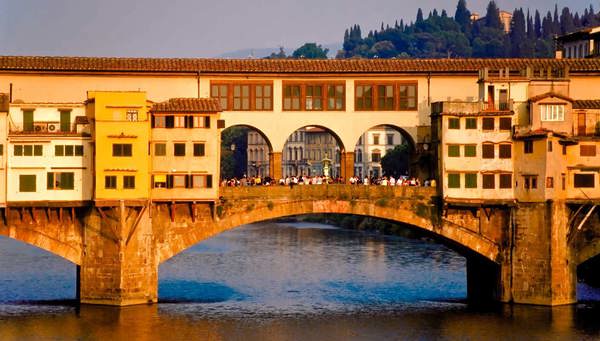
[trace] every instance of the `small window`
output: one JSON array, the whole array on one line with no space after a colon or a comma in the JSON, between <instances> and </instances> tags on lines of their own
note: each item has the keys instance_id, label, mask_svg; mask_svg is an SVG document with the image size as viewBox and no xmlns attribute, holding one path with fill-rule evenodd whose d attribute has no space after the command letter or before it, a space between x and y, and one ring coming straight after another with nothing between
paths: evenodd
<instances>
[{"instance_id":1,"label":"small window","mask_svg":"<svg viewBox=\"0 0 600 341\"><path fill-rule=\"evenodd\" d=\"M33 156L33 145L24 145L23 148L23 155L26 156Z\"/></svg>"},{"instance_id":2,"label":"small window","mask_svg":"<svg viewBox=\"0 0 600 341\"><path fill-rule=\"evenodd\" d=\"M482 146L482 158L487 159L493 159L494 157L494 144L488 143L484 143Z\"/></svg>"},{"instance_id":3,"label":"small window","mask_svg":"<svg viewBox=\"0 0 600 341\"><path fill-rule=\"evenodd\" d=\"M466 118L465 127L467 129L477 129L477 119L475 118Z\"/></svg>"},{"instance_id":4,"label":"small window","mask_svg":"<svg viewBox=\"0 0 600 341\"><path fill-rule=\"evenodd\" d=\"M547 143L548 147L547 150L548 152L552 152L553 150L553 145L552 141L548 141Z\"/></svg>"},{"instance_id":5,"label":"small window","mask_svg":"<svg viewBox=\"0 0 600 341\"><path fill-rule=\"evenodd\" d=\"M126 113L126 120L129 121L134 122L138 121L138 111L136 110L128 110Z\"/></svg>"},{"instance_id":6,"label":"small window","mask_svg":"<svg viewBox=\"0 0 600 341\"><path fill-rule=\"evenodd\" d=\"M500 174L499 177L499 181L500 181L499 185L500 189L508 189L512 188L512 174Z\"/></svg>"},{"instance_id":7,"label":"small window","mask_svg":"<svg viewBox=\"0 0 600 341\"><path fill-rule=\"evenodd\" d=\"M563 174L561 174L561 182L562 190L566 190L566 176L563 172Z\"/></svg>"},{"instance_id":8,"label":"small window","mask_svg":"<svg viewBox=\"0 0 600 341\"><path fill-rule=\"evenodd\" d=\"M375 145L379 145L380 143L379 144L380 139L380 135L378 134L373 134L373 144Z\"/></svg>"},{"instance_id":9,"label":"small window","mask_svg":"<svg viewBox=\"0 0 600 341\"><path fill-rule=\"evenodd\" d=\"M465 176L465 188L477 188L477 174L475 173L466 173Z\"/></svg>"},{"instance_id":10,"label":"small window","mask_svg":"<svg viewBox=\"0 0 600 341\"><path fill-rule=\"evenodd\" d=\"M482 176L483 184L483 188L486 189L495 189L495 175L493 174L483 174Z\"/></svg>"},{"instance_id":11,"label":"small window","mask_svg":"<svg viewBox=\"0 0 600 341\"><path fill-rule=\"evenodd\" d=\"M153 115L152 118L152 128L165 128L166 126L166 118L165 116L161 116Z\"/></svg>"},{"instance_id":12,"label":"small window","mask_svg":"<svg viewBox=\"0 0 600 341\"><path fill-rule=\"evenodd\" d=\"M389 145L393 145L394 143L394 135L392 134L387 134L387 144Z\"/></svg>"},{"instance_id":13,"label":"small window","mask_svg":"<svg viewBox=\"0 0 600 341\"><path fill-rule=\"evenodd\" d=\"M116 189L117 187L117 177L115 176L105 176L105 189Z\"/></svg>"},{"instance_id":14,"label":"small window","mask_svg":"<svg viewBox=\"0 0 600 341\"><path fill-rule=\"evenodd\" d=\"M554 181L553 177L547 177L546 180L546 188L554 188Z\"/></svg>"},{"instance_id":15,"label":"small window","mask_svg":"<svg viewBox=\"0 0 600 341\"><path fill-rule=\"evenodd\" d=\"M3 156L4 154L4 147L3 149L4 145L2 144L0 144L0 156Z\"/></svg>"},{"instance_id":16,"label":"small window","mask_svg":"<svg viewBox=\"0 0 600 341\"><path fill-rule=\"evenodd\" d=\"M460 129L460 119L458 118L448 118L448 129Z\"/></svg>"},{"instance_id":17,"label":"small window","mask_svg":"<svg viewBox=\"0 0 600 341\"><path fill-rule=\"evenodd\" d=\"M574 174L574 187L577 188L594 188L595 186L595 175L593 174Z\"/></svg>"},{"instance_id":18,"label":"small window","mask_svg":"<svg viewBox=\"0 0 600 341\"><path fill-rule=\"evenodd\" d=\"M512 156L512 145L510 144L500 144L499 147L499 158L504 159L510 159Z\"/></svg>"},{"instance_id":19,"label":"small window","mask_svg":"<svg viewBox=\"0 0 600 341\"><path fill-rule=\"evenodd\" d=\"M74 156L74 146L72 145L65 145L65 156Z\"/></svg>"},{"instance_id":20,"label":"small window","mask_svg":"<svg viewBox=\"0 0 600 341\"><path fill-rule=\"evenodd\" d=\"M48 172L47 175L47 190L74 190L74 173L72 172L58 173L60 172Z\"/></svg>"},{"instance_id":21,"label":"small window","mask_svg":"<svg viewBox=\"0 0 600 341\"><path fill-rule=\"evenodd\" d=\"M562 145L562 155L567 155L567 147L566 145Z\"/></svg>"},{"instance_id":22,"label":"small window","mask_svg":"<svg viewBox=\"0 0 600 341\"><path fill-rule=\"evenodd\" d=\"M132 144L113 144L112 149L112 155L115 157L127 157L132 156Z\"/></svg>"},{"instance_id":23,"label":"small window","mask_svg":"<svg viewBox=\"0 0 600 341\"><path fill-rule=\"evenodd\" d=\"M371 161L374 162L380 162L381 160L381 155L379 151L378 151L371 153Z\"/></svg>"},{"instance_id":24,"label":"small window","mask_svg":"<svg viewBox=\"0 0 600 341\"><path fill-rule=\"evenodd\" d=\"M186 152L185 151L186 148L185 143L174 143L174 156L185 156Z\"/></svg>"},{"instance_id":25,"label":"small window","mask_svg":"<svg viewBox=\"0 0 600 341\"><path fill-rule=\"evenodd\" d=\"M460 188L460 174L456 173L448 173L448 188Z\"/></svg>"},{"instance_id":26,"label":"small window","mask_svg":"<svg viewBox=\"0 0 600 341\"><path fill-rule=\"evenodd\" d=\"M460 146L458 145L448 145L448 157L459 157L460 155Z\"/></svg>"},{"instance_id":27,"label":"small window","mask_svg":"<svg viewBox=\"0 0 600 341\"><path fill-rule=\"evenodd\" d=\"M19 175L19 192L36 192L36 175Z\"/></svg>"},{"instance_id":28,"label":"small window","mask_svg":"<svg viewBox=\"0 0 600 341\"><path fill-rule=\"evenodd\" d=\"M55 156L64 156L64 145L55 145Z\"/></svg>"},{"instance_id":29,"label":"small window","mask_svg":"<svg viewBox=\"0 0 600 341\"><path fill-rule=\"evenodd\" d=\"M512 127L512 119L509 117L501 117L499 120L499 129L502 130L506 131L506 130L510 131Z\"/></svg>"},{"instance_id":30,"label":"small window","mask_svg":"<svg viewBox=\"0 0 600 341\"><path fill-rule=\"evenodd\" d=\"M82 145L76 145L75 148L75 156L83 156L84 154L84 146Z\"/></svg>"},{"instance_id":31,"label":"small window","mask_svg":"<svg viewBox=\"0 0 600 341\"><path fill-rule=\"evenodd\" d=\"M203 143L194 143L193 146L193 150L194 156L205 156L205 144Z\"/></svg>"},{"instance_id":32,"label":"small window","mask_svg":"<svg viewBox=\"0 0 600 341\"><path fill-rule=\"evenodd\" d=\"M464 156L467 157L476 157L476 145L464 145Z\"/></svg>"},{"instance_id":33,"label":"small window","mask_svg":"<svg viewBox=\"0 0 600 341\"><path fill-rule=\"evenodd\" d=\"M164 143L155 143L154 154L156 156L166 156L166 144Z\"/></svg>"},{"instance_id":34,"label":"small window","mask_svg":"<svg viewBox=\"0 0 600 341\"><path fill-rule=\"evenodd\" d=\"M23 156L23 145L15 145L14 148L14 156Z\"/></svg>"},{"instance_id":35,"label":"small window","mask_svg":"<svg viewBox=\"0 0 600 341\"><path fill-rule=\"evenodd\" d=\"M524 187L526 190L533 189L537 189L537 176L524 176Z\"/></svg>"},{"instance_id":36,"label":"small window","mask_svg":"<svg viewBox=\"0 0 600 341\"><path fill-rule=\"evenodd\" d=\"M173 187L176 188L185 188L186 186L186 175L174 175L172 176L173 180Z\"/></svg>"},{"instance_id":37,"label":"small window","mask_svg":"<svg viewBox=\"0 0 600 341\"><path fill-rule=\"evenodd\" d=\"M596 146L594 145L580 145L580 156L591 157L595 157L596 155Z\"/></svg>"},{"instance_id":38,"label":"small window","mask_svg":"<svg viewBox=\"0 0 600 341\"><path fill-rule=\"evenodd\" d=\"M493 118L488 117L484 117L483 119L482 117L482 130L494 130L495 122L494 123L495 119L492 117Z\"/></svg>"},{"instance_id":39,"label":"small window","mask_svg":"<svg viewBox=\"0 0 600 341\"><path fill-rule=\"evenodd\" d=\"M166 188L167 186L167 175L163 174L157 174L152 177L153 184L153 188Z\"/></svg>"},{"instance_id":40,"label":"small window","mask_svg":"<svg viewBox=\"0 0 600 341\"><path fill-rule=\"evenodd\" d=\"M123 188L126 189L134 189L135 187L135 176L123 176Z\"/></svg>"},{"instance_id":41,"label":"small window","mask_svg":"<svg viewBox=\"0 0 600 341\"><path fill-rule=\"evenodd\" d=\"M524 153L527 154L533 153L533 141L531 140L525 140L524 143Z\"/></svg>"}]
</instances>

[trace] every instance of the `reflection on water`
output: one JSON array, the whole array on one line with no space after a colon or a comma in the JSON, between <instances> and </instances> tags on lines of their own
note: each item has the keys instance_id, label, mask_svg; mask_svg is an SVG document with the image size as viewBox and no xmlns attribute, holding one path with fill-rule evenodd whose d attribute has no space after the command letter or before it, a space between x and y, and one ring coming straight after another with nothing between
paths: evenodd
<instances>
[{"instance_id":1,"label":"reflection on water","mask_svg":"<svg viewBox=\"0 0 600 341\"><path fill-rule=\"evenodd\" d=\"M483 310L474 310L461 302L466 296L465 263L463 258L441 246L427 242L367 234L311 224L256 224L228 232L199 244L161 265L159 291L160 305L127 307L123 309L88 306L76 307L57 300L74 299L75 277L74 266L42 251L20 245L16 242L0 238L0 301L6 303L0 305L0 340L42 338L137 340L171 339L240 340L381 340L404 339L519 339L538 340L595 338L600 336L599 307L592 304L552 308L497 305ZM595 291L583 288L593 296Z\"/></svg>"}]
</instances>

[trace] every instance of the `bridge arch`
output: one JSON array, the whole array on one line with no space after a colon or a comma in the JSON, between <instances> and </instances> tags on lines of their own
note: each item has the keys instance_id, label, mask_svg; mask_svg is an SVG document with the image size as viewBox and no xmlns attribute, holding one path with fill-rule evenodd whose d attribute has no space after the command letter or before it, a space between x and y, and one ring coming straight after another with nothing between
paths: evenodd
<instances>
[{"instance_id":1,"label":"bridge arch","mask_svg":"<svg viewBox=\"0 0 600 341\"><path fill-rule=\"evenodd\" d=\"M436 221L435 206L430 204L430 199L434 192L431 188L403 187L399 189L392 189L381 186L312 186L298 186L291 190L284 186L249 188L225 188L222 192L224 201L217 211L218 218L214 222L200 228L186 230L185 235L173 235L166 239L166 243L159 247L159 263L164 262L178 253L204 240L227 230L253 223L291 216L321 213L348 214L372 217L404 224L423 231L442 240L447 245L463 254L476 254L496 264L500 264L500 243L466 228L446 221ZM277 200L278 194L287 191L288 196L283 200Z\"/></svg>"},{"instance_id":2,"label":"bridge arch","mask_svg":"<svg viewBox=\"0 0 600 341\"><path fill-rule=\"evenodd\" d=\"M576 252L576 265L580 265L593 258L600 256L600 238L588 243Z\"/></svg>"},{"instance_id":3,"label":"bridge arch","mask_svg":"<svg viewBox=\"0 0 600 341\"><path fill-rule=\"evenodd\" d=\"M345 151L343 143L341 139L337 133L328 127L321 125L311 125L307 126L302 126L291 132L288 136L282 150L282 176L309 175L322 174L322 160L327 158L331 160L331 171L329 175L335 178L340 176L342 155Z\"/></svg>"}]
</instances>

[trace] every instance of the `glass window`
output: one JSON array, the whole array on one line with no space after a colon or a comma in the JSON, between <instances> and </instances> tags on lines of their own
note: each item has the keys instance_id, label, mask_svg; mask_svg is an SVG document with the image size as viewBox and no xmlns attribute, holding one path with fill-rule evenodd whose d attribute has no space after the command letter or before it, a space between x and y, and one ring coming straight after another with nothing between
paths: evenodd
<instances>
[{"instance_id":1,"label":"glass window","mask_svg":"<svg viewBox=\"0 0 600 341\"><path fill-rule=\"evenodd\" d=\"M393 145L394 143L394 135L392 134L387 134L387 144L389 145Z\"/></svg>"},{"instance_id":2,"label":"glass window","mask_svg":"<svg viewBox=\"0 0 600 341\"><path fill-rule=\"evenodd\" d=\"M373 134L373 144L375 145L379 145L380 143L379 144L380 139L380 135L378 134Z\"/></svg>"},{"instance_id":3,"label":"glass window","mask_svg":"<svg viewBox=\"0 0 600 341\"><path fill-rule=\"evenodd\" d=\"M272 110L272 85L255 85L255 110Z\"/></svg>"},{"instance_id":4,"label":"glass window","mask_svg":"<svg viewBox=\"0 0 600 341\"><path fill-rule=\"evenodd\" d=\"M524 153L528 154L529 153L533 153L533 141L531 140L528 140L524 141Z\"/></svg>"},{"instance_id":5,"label":"glass window","mask_svg":"<svg viewBox=\"0 0 600 341\"><path fill-rule=\"evenodd\" d=\"M43 146L41 145L35 145L33 146L34 150L34 156L42 156L43 154Z\"/></svg>"},{"instance_id":6,"label":"glass window","mask_svg":"<svg viewBox=\"0 0 600 341\"><path fill-rule=\"evenodd\" d=\"M377 110L394 110L394 85L377 85Z\"/></svg>"},{"instance_id":7,"label":"glass window","mask_svg":"<svg viewBox=\"0 0 600 341\"><path fill-rule=\"evenodd\" d=\"M476 145L465 145L464 148L464 156L467 157L476 157Z\"/></svg>"},{"instance_id":8,"label":"glass window","mask_svg":"<svg viewBox=\"0 0 600 341\"><path fill-rule=\"evenodd\" d=\"M559 105L553 104L551 105L540 105L541 117L541 121L564 121L565 105Z\"/></svg>"},{"instance_id":9,"label":"glass window","mask_svg":"<svg viewBox=\"0 0 600 341\"><path fill-rule=\"evenodd\" d=\"M285 110L301 110L300 104L301 100L301 89L299 85L284 85L283 108Z\"/></svg>"},{"instance_id":10,"label":"glass window","mask_svg":"<svg viewBox=\"0 0 600 341\"><path fill-rule=\"evenodd\" d=\"M221 107L224 111L229 109L228 106L228 85L224 84L212 84L211 87L211 97L214 98L218 99L219 102Z\"/></svg>"},{"instance_id":11,"label":"glass window","mask_svg":"<svg viewBox=\"0 0 600 341\"><path fill-rule=\"evenodd\" d=\"M357 85L356 88L356 110L373 110L373 89L371 85Z\"/></svg>"},{"instance_id":12,"label":"glass window","mask_svg":"<svg viewBox=\"0 0 600 341\"><path fill-rule=\"evenodd\" d=\"M250 110L250 85L233 85L233 110Z\"/></svg>"},{"instance_id":13,"label":"glass window","mask_svg":"<svg viewBox=\"0 0 600 341\"><path fill-rule=\"evenodd\" d=\"M153 187L156 188L166 188L167 186L167 175L163 174L157 174L153 176Z\"/></svg>"},{"instance_id":14,"label":"glass window","mask_svg":"<svg viewBox=\"0 0 600 341\"><path fill-rule=\"evenodd\" d=\"M33 156L33 145L24 145L23 148L23 155L26 156Z\"/></svg>"},{"instance_id":15,"label":"glass window","mask_svg":"<svg viewBox=\"0 0 600 341\"><path fill-rule=\"evenodd\" d=\"M62 173L58 172L48 172L47 175L47 190L74 190L74 172L66 172Z\"/></svg>"},{"instance_id":16,"label":"glass window","mask_svg":"<svg viewBox=\"0 0 600 341\"><path fill-rule=\"evenodd\" d=\"M164 116L153 115L152 118L152 127L155 128L165 128L166 126L166 117Z\"/></svg>"},{"instance_id":17,"label":"glass window","mask_svg":"<svg viewBox=\"0 0 600 341\"><path fill-rule=\"evenodd\" d=\"M75 148L75 156L83 156L84 154L84 146L82 145L76 145Z\"/></svg>"},{"instance_id":18,"label":"glass window","mask_svg":"<svg viewBox=\"0 0 600 341\"><path fill-rule=\"evenodd\" d=\"M186 116L176 115L178 116L174 116L174 128L186 128Z\"/></svg>"},{"instance_id":19,"label":"glass window","mask_svg":"<svg viewBox=\"0 0 600 341\"><path fill-rule=\"evenodd\" d=\"M458 173L448 173L447 178L448 176L448 188L460 188L460 174Z\"/></svg>"},{"instance_id":20,"label":"glass window","mask_svg":"<svg viewBox=\"0 0 600 341\"><path fill-rule=\"evenodd\" d=\"M173 187L176 188L185 188L186 186L186 176L184 175L174 175L172 176L173 180Z\"/></svg>"},{"instance_id":21,"label":"glass window","mask_svg":"<svg viewBox=\"0 0 600 341\"><path fill-rule=\"evenodd\" d=\"M126 119L127 121L131 121L133 122L138 121L138 111L136 110L128 110L126 113Z\"/></svg>"},{"instance_id":22,"label":"glass window","mask_svg":"<svg viewBox=\"0 0 600 341\"><path fill-rule=\"evenodd\" d=\"M494 157L494 144L489 143L486 143L482 144L482 158L487 159L493 159Z\"/></svg>"},{"instance_id":23,"label":"glass window","mask_svg":"<svg viewBox=\"0 0 600 341\"><path fill-rule=\"evenodd\" d=\"M307 85L306 87L305 106L306 110L323 110L323 105L322 101L323 97L323 87L320 85Z\"/></svg>"},{"instance_id":24,"label":"glass window","mask_svg":"<svg viewBox=\"0 0 600 341\"><path fill-rule=\"evenodd\" d=\"M132 156L132 144L113 144L112 153L113 151L112 155L116 157L125 157Z\"/></svg>"},{"instance_id":25,"label":"glass window","mask_svg":"<svg viewBox=\"0 0 600 341\"><path fill-rule=\"evenodd\" d=\"M574 187L577 188L594 188L595 186L595 174L574 174Z\"/></svg>"},{"instance_id":26,"label":"glass window","mask_svg":"<svg viewBox=\"0 0 600 341\"><path fill-rule=\"evenodd\" d=\"M465 119L465 124L466 122L465 128L468 129L477 129L477 118L475 118L469 117Z\"/></svg>"},{"instance_id":27,"label":"glass window","mask_svg":"<svg viewBox=\"0 0 600 341\"><path fill-rule=\"evenodd\" d=\"M193 175L192 178L192 187L195 188L211 188L212 186L212 175Z\"/></svg>"},{"instance_id":28,"label":"glass window","mask_svg":"<svg viewBox=\"0 0 600 341\"><path fill-rule=\"evenodd\" d=\"M460 119L458 118L448 118L448 129L460 129Z\"/></svg>"},{"instance_id":29,"label":"glass window","mask_svg":"<svg viewBox=\"0 0 600 341\"><path fill-rule=\"evenodd\" d=\"M505 174L500 174L499 176L500 184L499 182L499 187L502 189L508 189L512 188L512 174L507 173Z\"/></svg>"},{"instance_id":30,"label":"glass window","mask_svg":"<svg viewBox=\"0 0 600 341\"><path fill-rule=\"evenodd\" d=\"M36 175L19 175L19 192L36 192Z\"/></svg>"},{"instance_id":31,"label":"glass window","mask_svg":"<svg viewBox=\"0 0 600 341\"><path fill-rule=\"evenodd\" d=\"M499 120L499 129L502 130L509 130L509 132L512 128L512 119L509 117L501 117Z\"/></svg>"},{"instance_id":32,"label":"glass window","mask_svg":"<svg viewBox=\"0 0 600 341\"><path fill-rule=\"evenodd\" d=\"M499 147L499 158L504 159L510 159L512 156L512 145L510 144L500 144Z\"/></svg>"},{"instance_id":33,"label":"glass window","mask_svg":"<svg viewBox=\"0 0 600 341\"><path fill-rule=\"evenodd\" d=\"M55 145L55 156L64 156L64 145Z\"/></svg>"},{"instance_id":34,"label":"glass window","mask_svg":"<svg viewBox=\"0 0 600 341\"><path fill-rule=\"evenodd\" d=\"M417 84L401 84L399 87L399 110L413 110L417 109Z\"/></svg>"},{"instance_id":35,"label":"glass window","mask_svg":"<svg viewBox=\"0 0 600 341\"><path fill-rule=\"evenodd\" d=\"M548 141L548 152L552 152L553 148L553 146L552 141Z\"/></svg>"},{"instance_id":36,"label":"glass window","mask_svg":"<svg viewBox=\"0 0 600 341\"><path fill-rule=\"evenodd\" d=\"M327 85L327 92L328 99L327 110L343 110L344 106L345 98L345 90L344 85Z\"/></svg>"},{"instance_id":37,"label":"glass window","mask_svg":"<svg viewBox=\"0 0 600 341\"><path fill-rule=\"evenodd\" d=\"M117 187L117 177L115 176L105 176L105 189L116 189Z\"/></svg>"},{"instance_id":38,"label":"glass window","mask_svg":"<svg viewBox=\"0 0 600 341\"><path fill-rule=\"evenodd\" d=\"M482 177L482 184L484 189L494 189L495 187L495 175L493 174L483 174Z\"/></svg>"},{"instance_id":39,"label":"glass window","mask_svg":"<svg viewBox=\"0 0 600 341\"><path fill-rule=\"evenodd\" d=\"M466 173L465 176L465 188L477 188L477 174L475 173Z\"/></svg>"},{"instance_id":40,"label":"glass window","mask_svg":"<svg viewBox=\"0 0 600 341\"><path fill-rule=\"evenodd\" d=\"M156 156L166 156L166 143L155 143L154 154Z\"/></svg>"},{"instance_id":41,"label":"glass window","mask_svg":"<svg viewBox=\"0 0 600 341\"><path fill-rule=\"evenodd\" d=\"M74 146L72 145L65 145L65 156L74 156Z\"/></svg>"},{"instance_id":42,"label":"glass window","mask_svg":"<svg viewBox=\"0 0 600 341\"><path fill-rule=\"evenodd\" d=\"M134 189L135 187L135 176L123 176L123 188L126 189Z\"/></svg>"},{"instance_id":43,"label":"glass window","mask_svg":"<svg viewBox=\"0 0 600 341\"><path fill-rule=\"evenodd\" d=\"M186 152L185 151L185 143L174 143L174 156L185 156Z\"/></svg>"},{"instance_id":44,"label":"glass window","mask_svg":"<svg viewBox=\"0 0 600 341\"><path fill-rule=\"evenodd\" d=\"M482 130L494 130L495 122L495 118L485 117L483 118L482 119Z\"/></svg>"},{"instance_id":45,"label":"glass window","mask_svg":"<svg viewBox=\"0 0 600 341\"><path fill-rule=\"evenodd\" d=\"M459 157L460 155L460 146L458 145L448 145L448 157Z\"/></svg>"},{"instance_id":46,"label":"glass window","mask_svg":"<svg viewBox=\"0 0 600 341\"><path fill-rule=\"evenodd\" d=\"M554 184L553 177L547 177L546 180L546 188L554 188Z\"/></svg>"},{"instance_id":47,"label":"glass window","mask_svg":"<svg viewBox=\"0 0 600 341\"><path fill-rule=\"evenodd\" d=\"M372 152L372 158L371 156L372 162L380 162L381 160L381 155L379 151L376 151Z\"/></svg>"},{"instance_id":48,"label":"glass window","mask_svg":"<svg viewBox=\"0 0 600 341\"><path fill-rule=\"evenodd\" d=\"M193 146L193 150L194 156L205 156L205 144L203 143L194 143Z\"/></svg>"},{"instance_id":49,"label":"glass window","mask_svg":"<svg viewBox=\"0 0 600 341\"><path fill-rule=\"evenodd\" d=\"M23 145L15 145L14 148L14 156L23 156Z\"/></svg>"}]
</instances>

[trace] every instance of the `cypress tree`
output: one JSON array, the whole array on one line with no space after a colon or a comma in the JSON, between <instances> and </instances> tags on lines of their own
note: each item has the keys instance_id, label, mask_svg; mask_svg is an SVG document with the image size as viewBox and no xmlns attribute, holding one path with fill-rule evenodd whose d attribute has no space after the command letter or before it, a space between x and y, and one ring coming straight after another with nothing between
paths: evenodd
<instances>
[{"instance_id":1,"label":"cypress tree","mask_svg":"<svg viewBox=\"0 0 600 341\"><path fill-rule=\"evenodd\" d=\"M530 15L529 9L527 12L527 36L528 40L534 40L537 38L534 25L533 19Z\"/></svg>"},{"instance_id":2,"label":"cypress tree","mask_svg":"<svg viewBox=\"0 0 600 341\"><path fill-rule=\"evenodd\" d=\"M561 14L560 19L560 32L561 34L565 34L570 33L575 31L575 27L573 17L571 13L567 7L564 7Z\"/></svg>"},{"instance_id":3,"label":"cypress tree","mask_svg":"<svg viewBox=\"0 0 600 341\"><path fill-rule=\"evenodd\" d=\"M459 0L457 6L455 14L454 19L459 25L461 28L462 32L468 34L471 30L471 18L470 20L471 15L470 11L466 8L466 0Z\"/></svg>"},{"instance_id":4,"label":"cypress tree","mask_svg":"<svg viewBox=\"0 0 600 341\"><path fill-rule=\"evenodd\" d=\"M534 27L536 38L540 38L542 35L542 25L539 11L537 10L536 9L534 23Z\"/></svg>"},{"instance_id":5,"label":"cypress tree","mask_svg":"<svg viewBox=\"0 0 600 341\"><path fill-rule=\"evenodd\" d=\"M416 19L416 24L419 24L423 22L424 21L422 9L420 8L418 8Z\"/></svg>"},{"instance_id":6,"label":"cypress tree","mask_svg":"<svg viewBox=\"0 0 600 341\"><path fill-rule=\"evenodd\" d=\"M499 13L499 9L496 4L494 0L491 0L488 5L487 7L485 21L485 26L491 28L500 29L498 30L503 30L503 26L500 20Z\"/></svg>"},{"instance_id":7,"label":"cypress tree","mask_svg":"<svg viewBox=\"0 0 600 341\"><path fill-rule=\"evenodd\" d=\"M521 44L527 39L525 18L522 9L515 9L512 16L510 34L511 49L510 50L510 56L515 57L521 57Z\"/></svg>"}]
</instances>

